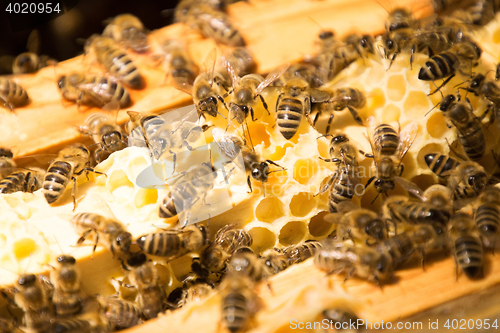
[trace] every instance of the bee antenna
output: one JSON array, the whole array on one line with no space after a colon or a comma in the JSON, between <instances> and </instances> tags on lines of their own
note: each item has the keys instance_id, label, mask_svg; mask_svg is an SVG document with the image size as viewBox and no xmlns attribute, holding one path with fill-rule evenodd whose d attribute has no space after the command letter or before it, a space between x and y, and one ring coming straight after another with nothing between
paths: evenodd
<instances>
[{"instance_id":1,"label":"bee antenna","mask_svg":"<svg viewBox=\"0 0 500 333\"><path fill-rule=\"evenodd\" d=\"M65 254L64 253L61 247L60 246L60 245L56 237L53 235L53 237L59 249L61 254Z\"/></svg>"},{"instance_id":2,"label":"bee antenna","mask_svg":"<svg viewBox=\"0 0 500 333\"><path fill-rule=\"evenodd\" d=\"M371 203L372 204L375 202L378 197L379 197L380 193L378 193Z\"/></svg>"},{"instance_id":3,"label":"bee antenna","mask_svg":"<svg viewBox=\"0 0 500 333\"><path fill-rule=\"evenodd\" d=\"M262 185L263 197L265 197L265 189L264 182L262 182ZM268 174L271 173L270 171Z\"/></svg>"},{"instance_id":4,"label":"bee antenna","mask_svg":"<svg viewBox=\"0 0 500 333\"><path fill-rule=\"evenodd\" d=\"M23 274L26 273L26 272L30 265L33 252L32 253L31 251L29 256L27 265L23 272Z\"/></svg>"},{"instance_id":5,"label":"bee antenna","mask_svg":"<svg viewBox=\"0 0 500 333\"><path fill-rule=\"evenodd\" d=\"M333 137L333 135L331 134L324 134L326 135L322 135L316 138L316 140L317 140L323 137Z\"/></svg>"},{"instance_id":6,"label":"bee antenna","mask_svg":"<svg viewBox=\"0 0 500 333\"><path fill-rule=\"evenodd\" d=\"M433 106L434 107L430 109L424 116L425 117L433 110L441 104L441 102L438 102L437 104Z\"/></svg>"}]
</instances>

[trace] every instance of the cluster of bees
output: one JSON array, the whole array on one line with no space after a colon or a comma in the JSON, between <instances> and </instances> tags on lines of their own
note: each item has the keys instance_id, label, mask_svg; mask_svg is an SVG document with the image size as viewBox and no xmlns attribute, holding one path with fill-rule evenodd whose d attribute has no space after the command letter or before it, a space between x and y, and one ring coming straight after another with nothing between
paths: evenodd
<instances>
[{"instance_id":1,"label":"cluster of bees","mask_svg":"<svg viewBox=\"0 0 500 333\"><path fill-rule=\"evenodd\" d=\"M304 117L315 128L321 114L329 114L326 137L331 137L328 162L335 164L335 171L318 194L328 191L329 214L324 219L338 225L337 229L325 242L312 241L263 253L252 251L252 236L231 223L219 230L212 242L207 227L197 224L157 231L134 239L120 221L90 212L76 214L70 222L81 235L78 245L92 236L95 248L99 244L109 249L121 263L130 284L121 283L138 291L133 301L117 297L89 296L81 289L74 258L64 255L59 257L49 279L31 274L21 274L14 288L3 293L13 307L23 310L23 330L31 332L104 332L125 328L202 299L216 289L220 292L222 320L228 331L237 332L247 329L260 305L254 286L294 264L313 257L318 268L332 274L355 276L380 285L393 280L395 270L416 256L423 262L429 254L451 251L460 270L471 279L483 277L484 247L495 248L500 231L500 189L493 185L500 181L477 162L487 153L483 119L489 113L490 124L497 120L500 108L499 68L494 80L481 73L471 74L483 53L470 33L491 19L499 4L495 1L440 1L434 3L437 12L444 12L432 21L415 19L409 10L400 7L390 12L378 49L392 63L400 53L408 55L412 67L415 52L430 56L418 73L419 80L444 81L432 94L439 92L457 75L466 78L460 89L467 92L445 95L438 106L450 127L455 127L463 155L451 148L453 155L427 154L424 161L443 183L423 190L403 177L403 159L416 137L419 125L414 121L400 130L388 124L376 122L375 118L362 119L356 110L366 104L366 94L354 87L332 88L322 87L355 60L376 56L377 45L373 36L351 34L339 40L332 31L320 32L318 53L299 63L282 65L265 77L252 73L253 60L239 32L232 26L219 1L181 1L176 11L177 19L220 43L235 47L223 55L223 67L216 67L216 51L209 53L204 72L200 73L181 42L169 39L163 46L165 71L172 85L191 94L200 119L227 118L227 128L210 128L208 120L202 127L186 121L173 125L156 116L129 111L130 121L125 132L108 114L98 113L89 116L80 132L94 138L94 151L80 144L63 149L46 170L15 169L12 151L0 148L0 193L31 192L41 188L48 204L56 203L72 181L72 194L75 208L76 176L95 171L92 165L103 161L112 153L131 145L147 147L155 158L178 151L193 148L189 145L209 129L221 154L231 160L241 151L250 193L253 181L265 183L271 172L283 169L280 165L259 155L253 147L246 118L256 121L254 110L260 103L269 114L274 111L278 131L288 140L295 136ZM80 73L62 76L57 80L62 97L75 103L113 109L126 108L132 103L127 89L141 89L145 81L127 52L149 52L148 36L141 22L126 13L112 20L101 36L93 35L86 43L85 52L102 66L111 76L91 76ZM215 167L211 162L193 166L180 176L185 182L169 191L158 210L160 218L171 218L187 212L213 188ZM399 184L419 200L401 196L388 196L379 214L350 202L360 181L358 174L360 154L372 159L377 172L364 187L373 185L379 194L387 194ZM168 262L189 253L195 253L189 275L184 278L182 287L169 291L159 280L159 273L149 256ZM330 134L335 112L349 110L356 123L366 126L372 152L361 152L344 133ZM10 79L0 78L0 99L10 111L28 101L27 92ZM356 317L347 309L326 309L322 315L333 321L351 320ZM477 117L466 93L472 93L486 101L487 111ZM3 332L15 332L17 324L5 318L1 321ZM276 107L269 107L265 99L266 92L278 92Z\"/></svg>"}]
</instances>

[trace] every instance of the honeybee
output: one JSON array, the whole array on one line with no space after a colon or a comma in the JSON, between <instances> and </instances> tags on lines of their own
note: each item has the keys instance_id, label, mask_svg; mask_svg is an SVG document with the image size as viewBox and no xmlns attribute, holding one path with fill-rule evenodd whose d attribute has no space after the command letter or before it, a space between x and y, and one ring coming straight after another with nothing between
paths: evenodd
<instances>
[{"instance_id":1,"label":"honeybee","mask_svg":"<svg viewBox=\"0 0 500 333\"><path fill-rule=\"evenodd\" d=\"M141 322L141 310L138 304L134 302L108 297L97 296L97 300L100 308L99 310L103 319L108 325L110 330L126 328L134 326Z\"/></svg>"},{"instance_id":2,"label":"honeybee","mask_svg":"<svg viewBox=\"0 0 500 333\"><path fill-rule=\"evenodd\" d=\"M13 290L14 294L14 301L7 297L7 300L20 308L24 311L24 325L29 332L49 332L51 325L51 319L53 319L53 314L50 301L48 285L39 277L38 277L33 274L22 274L16 282Z\"/></svg>"},{"instance_id":3,"label":"honeybee","mask_svg":"<svg viewBox=\"0 0 500 333\"><path fill-rule=\"evenodd\" d=\"M457 130L457 134L458 140L463 147L464 151L468 158L475 161L482 158L486 150L486 145L485 134L483 130L483 126L481 122L481 118L475 116L470 102L466 96L463 101L458 93L457 97L451 94L444 97L440 104L440 109L446 118L449 127L454 126Z\"/></svg>"},{"instance_id":4,"label":"honeybee","mask_svg":"<svg viewBox=\"0 0 500 333\"><path fill-rule=\"evenodd\" d=\"M32 168L30 169L21 169L12 173L4 178L0 182L0 193L7 194L17 192L17 191L33 193L35 191L41 188L45 172L44 170L37 168Z\"/></svg>"},{"instance_id":5,"label":"honeybee","mask_svg":"<svg viewBox=\"0 0 500 333\"><path fill-rule=\"evenodd\" d=\"M229 50L224 54L224 58L231 66L238 75L243 75L250 74L255 72L255 66L256 66L254 58L249 49L245 47L236 47ZM229 76L226 81L230 80Z\"/></svg>"},{"instance_id":6,"label":"honeybee","mask_svg":"<svg viewBox=\"0 0 500 333\"><path fill-rule=\"evenodd\" d=\"M439 234L446 232L446 226L450 218L452 209L449 204L436 205L436 203L441 202L444 198L449 203L451 200L451 192L442 186L441 188L435 188L423 195L421 202L416 201L412 201L408 198L404 196L392 196L386 199L382 208L384 216L394 223L425 224L433 226Z\"/></svg>"},{"instance_id":7,"label":"honeybee","mask_svg":"<svg viewBox=\"0 0 500 333\"><path fill-rule=\"evenodd\" d=\"M390 33L399 30L409 28L416 28L419 23L417 19L414 16L411 10L408 8L399 7L392 10L389 14L387 19L385 23L385 30Z\"/></svg>"},{"instance_id":8,"label":"honeybee","mask_svg":"<svg viewBox=\"0 0 500 333\"><path fill-rule=\"evenodd\" d=\"M185 306L186 304L197 303L207 297L212 291L214 287L213 283L209 280L201 278L192 278L192 275L183 280L183 286L180 290L180 294L176 303L179 307Z\"/></svg>"},{"instance_id":9,"label":"honeybee","mask_svg":"<svg viewBox=\"0 0 500 333\"><path fill-rule=\"evenodd\" d=\"M182 16L178 16L178 19L192 28L200 32L204 37L213 38L215 42L230 46L236 47L245 45L245 43L240 32L233 26L228 15L221 11L214 9L208 4L197 1L190 1L186 14Z\"/></svg>"},{"instance_id":10,"label":"honeybee","mask_svg":"<svg viewBox=\"0 0 500 333\"><path fill-rule=\"evenodd\" d=\"M52 324L52 332L65 333L65 332L80 333L91 333L96 331L96 329L88 320L82 319L56 319Z\"/></svg>"},{"instance_id":11,"label":"honeybee","mask_svg":"<svg viewBox=\"0 0 500 333\"><path fill-rule=\"evenodd\" d=\"M7 78L0 78L0 102L4 108L6 108L13 112L15 107L20 107L29 104L30 100L26 91L23 87L12 80Z\"/></svg>"},{"instance_id":12,"label":"honeybee","mask_svg":"<svg viewBox=\"0 0 500 333\"><path fill-rule=\"evenodd\" d=\"M250 179L250 176L257 181L262 182L263 195L265 196L264 182L265 184L268 180L268 176L270 173L280 171L285 169L276 163L268 159L265 160L256 153L254 149L249 147L244 139L243 140L239 137L235 135L229 134L223 130L215 127L212 131L212 135L214 140L218 146L220 152L232 161L236 159L239 153L241 152L245 169L247 173L247 183L250 191L249 194L253 191ZM282 168L279 170L269 171L269 164Z\"/></svg>"},{"instance_id":13,"label":"honeybee","mask_svg":"<svg viewBox=\"0 0 500 333\"><path fill-rule=\"evenodd\" d=\"M337 231L337 240L351 239L354 242L361 240L365 241L368 245L387 238L388 231L384 222L375 212L360 207L351 202L345 202L339 203L338 208L339 214L329 214L324 217L325 221L336 223L338 224Z\"/></svg>"},{"instance_id":14,"label":"honeybee","mask_svg":"<svg viewBox=\"0 0 500 333\"><path fill-rule=\"evenodd\" d=\"M343 63L343 68L345 68L350 64L360 58L364 60L370 54L374 54L374 50L373 46L374 42L373 37L369 35L362 35L358 33L352 33L347 35L342 38L341 43L334 47L333 51L335 58ZM333 77L329 77L329 79L333 79Z\"/></svg>"},{"instance_id":15,"label":"honeybee","mask_svg":"<svg viewBox=\"0 0 500 333\"><path fill-rule=\"evenodd\" d=\"M372 115L367 121L368 125L368 137L374 156L374 162L376 169L376 176L371 177L367 182L366 187L375 180L374 185L376 190L380 193L386 193L394 188L395 184L395 180L401 179L403 168L402 160L414 141L418 131L418 124L413 122L404 127L402 131L397 131L391 126L387 124L382 124L376 125L375 119Z\"/></svg>"},{"instance_id":16,"label":"honeybee","mask_svg":"<svg viewBox=\"0 0 500 333\"><path fill-rule=\"evenodd\" d=\"M58 86L64 99L76 102L78 108L82 105L97 106L102 108L111 103L111 105L118 104L120 108L127 108L131 103L131 99L129 94L122 84L104 76L89 76L79 73L74 73L68 76L64 75L58 78Z\"/></svg>"},{"instance_id":17,"label":"honeybee","mask_svg":"<svg viewBox=\"0 0 500 333\"><path fill-rule=\"evenodd\" d=\"M227 93L231 95L231 102L229 103L228 126L234 121L238 124L242 124L250 114L253 121L256 121L253 108L256 104L256 99L258 96L266 111L270 114L267 104L261 94L263 90L279 78L288 68L290 64L287 64L280 66L267 75L265 79L257 74L249 74L240 78L238 73L229 61L225 60L225 65L231 79L232 90Z\"/></svg>"},{"instance_id":18,"label":"honeybee","mask_svg":"<svg viewBox=\"0 0 500 333\"><path fill-rule=\"evenodd\" d=\"M458 267L471 279L479 278L483 276L483 271L484 259L482 243L479 234L474 224L474 220L467 213L457 212L450 218L450 235L453 246L453 252L457 267L457 279L458 277Z\"/></svg>"},{"instance_id":19,"label":"honeybee","mask_svg":"<svg viewBox=\"0 0 500 333\"><path fill-rule=\"evenodd\" d=\"M475 207L474 216L475 223L479 232L483 238L483 242L485 246L494 248L498 238L500 223L500 189L494 186L488 186L479 194L477 199L474 204Z\"/></svg>"},{"instance_id":20,"label":"honeybee","mask_svg":"<svg viewBox=\"0 0 500 333\"><path fill-rule=\"evenodd\" d=\"M431 171L439 177L445 179L449 176L449 171L456 169L460 163L458 160L447 155L433 153L431 154L427 154L424 158L426 163Z\"/></svg>"},{"instance_id":21,"label":"honeybee","mask_svg":"<svg viewBox=\"0 0 500 333\"><path fill-rule=\"evenodd\" d=\"M7 176L11 174L16 166L16 164L13 159L13 154L11 149L5 148L0 147L0 179L2 179Z\"/></svg>"},{"instance_id":22,"label":"honeybee","mask_svg":"<svg viewBox=\"0 0 500 333\"><path fill-rule=\"evenodd\" d=\"M217 273L223 271L226 265L226 262L238 248L251 245L253 241L252 236L242 229L233 229L234 225L229 224L219 230L216 235L214 242L202 253L202 263L209 271Z\"/></svg>"},{"instance_id":23,"label":"honeybee","mask_svg":"<svg viewBox=\"0 0 500 333\"><path fill-rule=\"evenodd\" d=\"M72 226L82 235L76 244L81 245L91 233L95 237L94 252L98 243L100 243L110 250L113 256L115 255L115 250L121 252L122 256L121 260L123 265L125 256L129 253L130 248L132 244L132 236L121 223L113 219L94 213L77 213L73 218L71 222Z\"/></svg>"},{"instance_id":24,"label":"honeybee","mask_svg":"<svg viewBox=\"0 0 500 333\"><path fill-rule=\"evenodd\" d=\"M448 187L453 191L456 198L461 199L465 198L476 197L488 184L490 177L483 167L474 161L467 161L460 164L454 169L447 171L447 175L449 175L448 182Z\"/></svg>"},{"instance_id":25,"label":"honeybee","mask_svg":"<svg viewBox=\"0 0 500 333\"><path fill-rule=\"evenodd\" d=\"M46 55L39 55L40 45L40 38L38 30L33 30L30 34L28 38L27 44L27 48L28 52L21 53L15 58L12 64L12 70L13 74L20 74L35 73L40 69L49 65L55 65L57 62Z\"/></svg>"},{"instance_id":26,"label":"honeybee","mask_svg":"<svg viewBox=\"0 0 500 333\"><path fill-rule=\"evenodd\" d=\"M133 256L127 260L127 265L133 269L128 276L131 281L132 285L136 287L138 291L137 303L142 310L142 313L145 319L149 319L157 317L159 313L163 311L166 303L166 296L165 291L159 283L159 279L158 272L153 262L149 261L144 253L140 253Z\"/></svg>"},{"instance_id":27,"label":"honeybee","mask_svg":"<svg viewBox=\"0 0 500 333\"><path fill-rule=\"evenodd\" d=\"M331 98L327 101L316 105L315 109L317 113L311 125L315 126L319 117L323 112L331 114L327 124L326 133L330 132L331 124L334 118L334 111L342 111L347 108L358 125L364 125L363 122L356 109L361 108L366 104L366 99L365 94L356 88L346 87L330 90Z\"/></svg>"},{"instance_id":28,"label":"honeybee","mask_svg":"<svg viewBox=\"0 0 500 333\"><path fill-rule=\"evenodd\" d=\"M186 48L177 40L172 39L164 42L162 46L165 54L164 68L166 73L175 81L175 85L179 86L188 85L193 85L198 72L198 67L190 57Z\"/></svg>"},{"instance_id":29,"label":"honeybee","mask_svg":"<svg viewBox=\"0 0 500 333\"><path fill-rule=\"evenodd\" d=\"M290 264L289 264L287 256L286 256L276 249L271 250L271 251L264 255L262 255L262 259L264 263L268 268L268 272L273 275L281 272L288 268Z\"/></svg>"},{"instance_id":30,"label":"honeybee","mask_svg":"<svg viewBox=\"0 0 500 333\"><path fill-rule=\"evenodd\" d=\"M452 46L449 50L431 57L420 70L418 76L419 80L432 81L441 79L445 79L443 83L435 91L429 94L433 94L441 89L445 85L458 73L464 76L470 76L471 74L472 68L476 66L481 55L482 51L476 44L470 41L463 41Z\"/></svg>"},{"instance_id":31,"label":"honeybee","mask_svg":"<svg viewBox=\"0 0 500 333\"><path fill-rule=\"evenodd\" d=\"M296 134L303 115L309 120L309 115L311 112L311 103L317 103L324 102L330 99L330 95L326 92L310 87L306 80L296 77L285 81L285 85L280 88L281 92L278 97L276 107L277 118L276 122L278 129L285 139L289 140Z\"/></svg>"},{"instance_id":32,"label":"honeybee","mask_svg":"<svg viewBox=\"0 0 500 333\"><path fill-rule=\"evenodd\" d=\"M112 19L108 20L108 24L104 30L101 36L109 37L120 43L126 47L131 49L135 52L141 53L149 51L150 46L148 43L148 38L144 27L141 21L135 16L131 14L121 14Z\"/></svg>"},{"instance_id":33,"label":"honeybee","mask_svg":"<svg viewBox=\"0 0 500 333\"><path fill-rule=\"evenodd\" d=\"M93 170L90 166L90 154L87 148L81 144L75 144L61 150L55 160L50 165L45 176L42 186L42 192L47 202L51 204L57 201L63 194L70 180L73 180L72 194L74 209L76 208L76 199L75 195L76 189L76 176L80 175L84 172L92 172L98 174L102 174L104 173Z\"/></svg>"},{"instance_id":34,"label":"honeybee","mask_svg":"<svg viewBox=\"0 0 500 333\"><path fill-rule=\"evenodd\" d=\"M288 246L282 250L282 253L286 258L288 262L288 265L298 264L310 258L315 256L316 254L323 246L319 241L308 240L300 244Z\"/></svg>"},{"instance_id":35,"label":"honeybee","mask_svg":"<svg viewBox=\"0 0 500 333\"><path fill-rule=\"evenodd\" d=\"M188 253L201 250L203 247L209 243L209 232L207 228L201 225L195 225L189 225L181 229L169 229L141 236L135 242L143 251L149 254L157 256L165 257L166 260L172 260L180 257Z\"/></svg>"},{"instance_id":36,"label":"honeybee","mask_svg":"<svg viewBox=\"0 0 500 333\"><path fill-rule=\"evenodd\" d=\"M365 246L350 246L339 243L326 243L323 248L318 251L315 257L314 262L318 268L331 274L335 274L344 273L347 277L358 276L358 277L380 285L381 282L386 281L393 277L393 264L389 255L379 252L373 248Z\"/></svg>"},{"instance_id":37,"label":"honeybee","mask_svg":"<svg viewBox=\"0 0 500 333\"><path fill-rule=\"evenodd\" d=\"M67 255L62 255L57 258L57 266L51 273L51 281L53 281L55 285L55 289L52 297L52 301L57 315L63 317L73 316L79 313L82 309L82 305L86 298L86 296L82 290L79 274L76 268L76 261L74 257Z\"/></svg>"},{"instance_id":38,"label":"honeybee","mask_svg":"<svg viewBox=\"0 0 500 333\"><path fill-rule=\"evenodd\" d=\"M268 267L261 258L259 258L251 248L247 247L241 247L237 249L228 262L227 267L227 274L244 274L248 276L255 282L259 282L268 278L272 274Z\"/></svg>"},{"instance_id":39,"label":"honeybee","mask_svg":"<svg viewBox=\"0 0 500 333\"><path fill-rule=\"evenodd\" d=\"M231 332L241 332L248 328L253 318L259 307L258 297L254 290L254 283L248 275L234 273L226 275L221 284L220 290L222 299L221 306L221 320L224 326Z\"/></svg>"},{"instance_id":40,"label":"honeybee","mask_svg":"<svg viewBox=\"0 0 500 333\"><path fill-rule=\"evenodd\" d=\"M108 115L101 113L93 113L86 118L85 125L79 128L80 132L89 135L91 135L97 147L94 153L94 157L97 163L100 163L109 157L111 153L121 150L127 147L126 136L122 132L120 126L116 124L116 122L112 121Z\"/></svg>"},{"instance_id":41,"label":"honeybee","mask_svg":"<svg viewBox=\"0 0 500 333\"><path fill-rule=\"evenodd\" d=\"M322 73L318 73L316 66L312 64L308 63L292 63L286 72L274 82L273 86L277 86L282 87L286 85L286 82L292 79L299 78L304 80L308 83L310 87L317 88L323 85L327 80Z\"/></svg>"},{"instance_id":42,"label":"honeybee","mask_svg":"<svg viewBox=\"0 0 500 333\"><path fill-rule=\"evenodd\" d=\"M144 86L144 81L138 69L132 60L111 38L93 35L87 41L85 45L85 54L93 54L99 63L112 75L117 77L124 85L133 89L142 89Z\"/></svg>"},{"instance_id":43,"label":"honeybee","mask_svg":"<svg viewBox=\"0 0 500 333\"><path fill-rule=\"evenodd\" d=\"M438 233L432 225L420 224L418 225L413 225L404 232L391 236L384 240L379 242L374 245L378 252L383 253L390 257L394 269L406 262L415 252L419 252L421 257L422 267L424 267L424 262L426 251L429 252L439 248L441 244Z\"/></svg>"}]
</instances>

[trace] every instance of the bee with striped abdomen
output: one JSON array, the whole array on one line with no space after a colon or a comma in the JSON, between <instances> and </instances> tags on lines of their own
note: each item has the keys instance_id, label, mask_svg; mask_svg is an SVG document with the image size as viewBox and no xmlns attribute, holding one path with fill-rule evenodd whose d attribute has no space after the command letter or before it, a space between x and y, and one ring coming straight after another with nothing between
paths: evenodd
<instances>
[{"instance_id":1,"label":"bee with striped abdomen","mask_svg":"<svg viewBox=\"0 0 500 333\"><path fill-rule=\"evenodd\" d=\"M54 65L58 62L46 55L39 55L40 47L40 36L39 31L35 29L29 34L27 42L27 52L22 53L17 56L12 64L12 74L20 74L35 73L40 69L50 65Z\"/></svg>"},{"instance_id":2,"label":"bee with striped abdomen","mask_svg":"<svg viewBox=\"0 0 500 333\"><path fill-rule=\"evenodd\" d=\"M219 230L216 235L214 242L206 249L202 252L201 263L210 271L216 273L222 272L226 266L226 262L230 259L231 256L238 248L251 245L253 241L252 236L242 229L234 229L234 225L229 224Z\"/></svg>"},{"instance_id":3,"label":"bee with striped abdomen","mask_svg":"<svg viewBox=\"0 0 500 333\"><path fill-rule=\"evenodd\" d=\"M311 112L311 103L317 103L324 102L330 99L330 95L326 92L310 87L306 80L299 77L286 80L283 87L280 87L280 91L276 104L276 116L277 114L276 124L279 131L285 139L290 140L297 132L301 121L304 114L310 122L309 116Z\"/></svg>"},{"instance_id":4,"label":"bee with striped abdomen","mask_svg":"<svg viewBox=\"0 0 500 333\"><path fill-rule=\"evenodd\" d=\"M280 251L285 256L287 261L288 261L288 265L298 264L310 258L315 256L318 250L324 246L320 242L312 240L309 240L302 243L296 245L292 245L285 248Z\"/></svg>"},{"instance_id":5,"label":"bee with striped abdomen","mask_svg":"<svg viewBox=\"0 0 500 333\"><path fill-rule=\"evenodd\" d=\"M132 59L127 55L125 51L116 44L113 39L96 35L92 35L86 42L85 49L86 54L92 54L96 59L112 76L116 76L123 84L133 89L142 89L144 86L144 80Z\"/></svg>"},{"instance_id":6,"label":"bee with striped abdomen","mask_svg":"<svg viewBox=\"0 0 500 333\"><path fill-rule=\"evenodd\" d=\"M222 296L221 308L222 324L231 332L242 332L250 326L253 317L259 308L258 297L254 290L254 283L250 277L244 274L233 273L225 276L220 287L221 296Z\"/></svg>"},{"instance_id":7,"label":"bee with striped abdomen","mask_svg":"<svg viewBox=\"0 0 500 333\"><path fill-rule=\"evenodd\" d=\"M8 109L12 112L14 112L15 107L20 107L29 104L30 100L27 93L25 89L11 79L5 78L0 78L0 103L3 107Z\"/></svg>"},{"instance_id":8,"label":"bee with striped abdomen","mask_svg":"<svg viewBox=\"0 0 500 333\"><path fill-rule=\"evenodd\" d=\"M468 41L463 41L454 45L448 50L440 54L435 55L428 60L420 70L418 76L419 80L434 81L441 79L446 79L432 94L438 91L454 77L458 71L458 73L464 76L471 76L472 68L476 66L481 55L482 51L475 43Z\"/></svg>"},{"instance_id":9,"label":"bee with striped abdomen","mask_svg":"<svg viewBox=\"0 0 500 333\"><path fill-rule=\"evenodd\" d=\"M60 151L57 157L50 165L44 178L42 191L46 200L50 204L55 203L63 194L71 179L73 181L72 194L74 209L76 208L76 199L75 195L76 189L76 176L80 175L85 172L91 172L99 174L103 174L103 173L96 171L90 167L90 154L87 148L81 144L75 144Z\"/></svg>"},{"instance_id":10,"label":"bee with striped abdomen","mask_svg":"<svg viewBox=\"0 0 500 333\"><path fill-rule=\"evenodd\" d=\"M461 163L458 160L447 155L434 153L428 154L424 157L426 163L431 171L439 177L445 179L449 176L449 171L454 170Z\"/></svg>"},{"instance_id":11,"label":"bee with striped abdomen","mask_svg":"<svg viewBox=\"0 0 500 333\"><path fill-rule=\"evenodd\" d=\"M457 130L457 134L458 140L462 146L468 158L475 161L480 159L483 157L486 150L486 144L485 133L481 121L482 117L477 117L473 112L472 106L467 96L463 101L458 93L456 98L454 95L448 95L444 97L440 104L440 109L446 118L448 127L454 126Z\"/></svg>"},{"instance_id":12,"label":"bee with striped abdomen","mask_svg":"<svg viewBox=\"0 0 500 333\"><path fill-rule=\"evenodd\" d=\"M145 319L149 319L157 317L159 313L165 309L166 305L166 296L165 291L159 283L158 271L153 262L149 261L144 253L140 253L134 255L127 260L127 265L132 268L128 276L131 282L131 287L135 287L138 291L137 302Z\"/></svg>"},{"instance_id":13,"label":"bee with striped abdomen","mask_svg":"<svg viewBox=\"0 0 500 333\"><path fill-rule=\"evenodd\" d=\"M404 127L402 131L397 131L391 126L387 124L376 124L375 119L372 115L367 121L368 125L368 137L373 153L376 170L376 176L371 177L367 182L366 187L375 180L374 185L379 194L386 193L394 188L396 180L400 179L403 172L403 167L402 160L411 146L416 137L418 130L418 124L413 122Z\"/></svg>"},{"instance_id":14,"label":"bee with striped abdomen","mask_svg":"<svg viewBox=\"0 0 500 333\"><path fill-rule=\"evenodd\" d=\"M340 243L329 242L324 244L323 248L319 249L315 257L314 262L319 269L331 274L337 274L342 273L349 278L355 276L379 284L392 278L393 276L393 264L389 255L380 252L373 248L366 246L350 246Z\"/></svg>"},{"instance_id":15,"label":"bee with striped abdomen","mask_svg":"<svg viewBox=\"0 0 500 333\"><path fill-rule=\"evenodd\" d=\"M474 204L475 208L474 213L474 218L477 228L483 239L484 246L495 248L496 243L500 232L500 189L494 186L488 186L480 193Z\"/></svg>"},{"instance_id":16,"label":"bee with striped abdomen","mask_svg":"<svg viewBox=\"0 0 500 333\"><path fill-rule=\"evenodd\" d=\"M55 288L52 296L52 300L55 310L57 316L64 317L68 317L73 316L81 312L83 304L86 298L85 294L82 290L79 275L76 266L76 261L74 257L67 255L62 255L57 258L57 265L51 273L51 280L54 284Z\"/></svg>"},{"instance_id":17,"label":"bee with striped abdomen","mask_svg":"<svg viewBox=\"0 0 500 333\"><path fill-rule=\"evenodd\" d=\"M116 252L121 252L121 257L122 265L125 264L124 260L126 255L129 254L130 248L132 244L132 236L122 224L113 218L108 218L95 213L77 213L73 218L71 222L72 226L82 235L78 241L78 245L82 244L89 235L93 234L95 241L93 250L95 251L96 247L100 243L110 250L114 257Z\"/></svg>"},{"instance_id":18,"label":"bee with striped abdomen","mask_svg":"<svg viewBox=\"0 0 500 333\"><path fill-rule=\"evenodd\" d=\"M104 30L102 36L113 38L117 42L128 48L129 48L135 52L142 53L149 51L150 47L145 27L140 20L135 16L131 14L121 14L112 19L108 20L108 24Z\"/></svg>"},{"instance_id":19,"label":"bee with striped abdomen","mask_svg":"<svg viewBox=\"0 0 500 333\"><path fill-rule=\"evenodd\" d=\"M91 135L97 147L94 153L95 162L100 163L109 157L111 153L124 149L128 146L125 135L123 134L120 126L107 115L103 113L93 113L86 118L85 125L79 128L80 132L89 135Z\"/></svg>"},{"instance_id":20,"label":"bee with striped abdomen","mask_svg":"<svg viewBox=\"0 0 500 333\"><path fill-rule=\"evenodd\" d=\"M37 168L32 168L30 169L19 169L15 171L1 180L0 181L0 193L6 194L13 193L18 191L32 193L42 187L43 179L45 174L44 170Z\"/></svg>"},{"instance_id":21,"label":"bee with striped abdomen","mask_svg":"<svg viewBox=\"0 0 500 333\"><path fill-rule=\"evenodd\" d=\"M458 271L459 267L470 279L480 278L483 276L484 256L482 243L478 232L476 228L472 217L465 213L457 212L450 218L450 236L453 246L453 255L454 255L457 267L457 279L458 277Z\"/></svg>"},{"instance_id":22,"label":"bee with striped abdomen","mask_svg":"<svg viewBox=\"0 0 500 333\"><path fill-rule=\"evenodd\" d=\"M130 95L121 83L113 81L112 79L102 76L89 76L79 73L75 73L68 76L65 75L58 78L58 86L64 99L76 102L78 108L82 105L96 106L102 108L111 103L115 103L119 105L119 108L127 108L131 103Z\"/></svg>"},{"instance_id":23,"label":"bee with striped abdomen","mask_svg":"<svg viewBox=\"0 0 500 333\"><path fill-rule=\"evenodd\" d=\"M96 327L93 326L90 321L83 319L55 319L52 324L52 332L63 333L69 332L67 333L92 333L96 331Z\"/></svg>"},{"instance_id":24,"label":"bee with striped abdomen","mask_svg":"<svg viewBox=\"0 0 500 333\"><path fill-rule=\"evenodd\" d=\"M101 316L108 326L110 330L117 330L134 326L140 324L142 315L139 305L134 302L108 297L97 296L97 300L99 304L99 309Z\"/></svg>"},{"instance_id":25,"label":"bee with striped abdomen","mask_svg":"<svg viewBox=\"0 0 500 333\"><path fill-rule=\"evenodd\" d=\"M164 66L166 74L174 80L176 86L180 86L187 85L192 86L197 76L198 71L198 67L190 57L187 50L180 41L171 39L172 40L167 40L163 43L162 47L165 54Z\"/></svg>"},{"instance_id":26,"label":"bee with striped abdomen","mask_svg":"<svg viewBox=\"0 0 500 333\"><path fill-rule=\"evenodd\" d=\"M181 229L168 229L153 233L141 236L135 242L143 251L151 255L159 256L163 257L167 260L172 260L180 257L188 253L201 250L203 247L209 243L209 230L204 226L194 224L196 225L189 225Z\"/></svg>"}]
</instances>

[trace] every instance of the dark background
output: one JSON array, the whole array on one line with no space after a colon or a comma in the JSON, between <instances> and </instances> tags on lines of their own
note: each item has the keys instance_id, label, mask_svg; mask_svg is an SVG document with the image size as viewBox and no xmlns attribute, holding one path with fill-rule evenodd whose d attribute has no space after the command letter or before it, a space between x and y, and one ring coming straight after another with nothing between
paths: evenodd
<instances>
[{"instance_id":1,"label":"dark background","mask_svg":"<svg viewBox=\"0 0 500 333\"><path fill-rule=\"evenodd\" d=\"M48 17L41 14L18 14L14 16L5 11L9 3L36 2L52 2L52 7L57 0L34 1L18 0L14 1L0 0L0 56L16 56L23 52L27 52L26 43L33 26L40 32L40 54L48 55L53 58L60 61L73 57L83 52L83 47L76 39L85 39L95 33L102 33L105 25L102 21L123 13L132 13L139 18L147 29L152 30L160 28L172 23L172 11L167 11L167 15L161 13L167 9L173 9L179 1L175 0L66 0L66 2L73 2L74 7L60 16L47 22L43 23ZM8 70L0 66L0 74L6 74Z\"/></svg>"}]
</instances>

